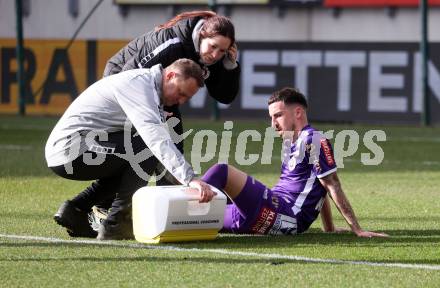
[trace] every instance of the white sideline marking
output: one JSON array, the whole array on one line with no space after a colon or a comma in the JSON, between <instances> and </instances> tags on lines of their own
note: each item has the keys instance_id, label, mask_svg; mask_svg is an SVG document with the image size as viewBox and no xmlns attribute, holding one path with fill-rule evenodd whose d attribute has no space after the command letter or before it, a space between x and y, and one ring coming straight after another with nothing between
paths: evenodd
<instances>
[{"instance_id":1,"label":"white sideline marking","mask_svg":"<svg viewBox=\"0 0 440 288\"><path fill-rule=\"evenodd\" d=\"M49 130L54 126L40 125L24 124L20 124L17 123L13 124L0 124L0 129L9 130L18 130L22 129L31 130L38 130L42 131Z\"/></svg>"},{"instance_id":2,"label":"white sideline marking","mask_svg":"<svg viewBox=\"0 0 440 288\"><path fill-rule=\"evenodd\" d=\"M10 144L10 145L5 144L1 144L0 146L0 150L31 150L32 148L32 146L30 145L14 145Z\"/></svg>"},{"instance_id":3,"label":"white sideline marking","mask_svg":"<svg viewBox=\"0 0 440 288\"><path fill-rule=\"evenodd\" d=\"M31 241L40 241L54 243L59 243L72 244L72 243L93 245L112 246L130 248L137 248L155 250L175 251L188 252L207 253L220 254L234 256L239 256L254 257L262 259L278 259L317 263L335 264L358 265L381 267L401 268L410 269L440 270L440 265L411 264L399 263L370 262L368 261L357 261L333 259L313 258L300 256L276 254L264 254L252 252L244 252L220 249L181 248L174 246L148 245L137 243L123 243L116 241L83 240L67 240L55 238L20 235L14 235L0 234L0 238Z\"/></svg>"},{"instance_id":4,"label":"white sideline marking","mask_svg":"<svg viewBox=\"0 0 440 288\"><path fill-rule=\"evenodd\" d=\"M427 166L440 165L440 161L422 161L412 160L413 163L419 164ZM393 160L383 160L382 163L378 164L377 166L384 164L403 164L407 163L407 161ZM350 158L346 158L342 161L352 163L358 162L361 163L361 160L359 159ZM281 156L280 156L275 155L271 157L271 159L276 160L280 160L281 158ZM214 157L216 156L215 154L211 155L210 154L206 154L206 155L210 155L210 157ZM195 155L201 157L201 154L197 154Z\"/></svg>"},{"instance_id":5,"label":"white sideline marking","mask_svg":"<svg viewBox=\"0 0 440 288\"><path fill-rule=\"evenodd\" d=\"M399 136L401 137L398 136L394 137L389 137L388 140L391 141L400 141L419 142L440 142L440 138L438 137L425 137L421 136L417 137L418 136L413 137Z\"/></svg>"}]
</instances>

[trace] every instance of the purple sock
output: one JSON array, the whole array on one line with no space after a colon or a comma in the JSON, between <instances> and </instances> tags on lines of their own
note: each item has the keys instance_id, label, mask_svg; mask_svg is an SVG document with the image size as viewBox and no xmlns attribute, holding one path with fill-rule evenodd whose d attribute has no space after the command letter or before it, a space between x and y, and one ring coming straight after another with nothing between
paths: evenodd
<instances>
[{"instance_id":1,"label":"purple sock","mask_svg":"<svg viewBox=\"0 0 440 288\"><path fill-rule=\"evenodd\" d=\"M202 180L211 185L221 190L225 187L228 175L228 165L226 164L215 164L210 168L206 171L202 178Z\"/></svg>"}]
</instances>

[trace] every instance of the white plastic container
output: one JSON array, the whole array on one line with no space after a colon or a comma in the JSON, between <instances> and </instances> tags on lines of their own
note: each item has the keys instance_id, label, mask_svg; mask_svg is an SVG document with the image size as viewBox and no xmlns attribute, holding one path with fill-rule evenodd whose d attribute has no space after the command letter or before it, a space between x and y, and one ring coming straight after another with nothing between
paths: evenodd
<instances>
[{"instance_id":1,"label":"white plastic container","mask_svg":"<svg viewBox=\"0 0 440 288\"><path fill-rule=\"evenodd\" d=\"M133 231L136 240L143 243L175 242L182 241L211 240L216 238L219 230L223 227L224 214L226 203L226 196L216 188L211 186L211 189L218 193L209 203L199 203L199 192L186 186L151 186L139 189L133 196Z\"/></svg>"}]
</instances>

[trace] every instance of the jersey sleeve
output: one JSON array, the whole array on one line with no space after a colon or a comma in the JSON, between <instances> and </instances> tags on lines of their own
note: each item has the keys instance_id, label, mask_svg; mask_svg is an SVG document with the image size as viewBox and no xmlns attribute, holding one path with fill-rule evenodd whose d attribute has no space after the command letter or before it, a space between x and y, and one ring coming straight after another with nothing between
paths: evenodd
<instances>
[{"instance_id":1,"label":"jersey sleeve","mask_svg":"<svg viewBox=\"0 0 440 288\"><path fill-rule=\"evenodd\" d=\"M318 178L322 178L337 171L337 168L335 160L332 146L329 140L322 136L317 139L313 141L311 154L310 155L314 173Z\"/></svg>"},{"instance_id":2,"label":"jersey sleeve","mask_svg":"<svg viewBox=\"0 0 440 288\"><path fill-rule=\"evenodd\" d=\"M103 76L104 77L122 72L123 71L134 69L137 61L136 58L138 58L141 51L139 50L143 47L139 47L140 39L142 39L142 35L141 37L135 38L122 48L114 55L107 61L104 71ZM129 68L133 66L134 68Z\"/></svg>"},{"instance_id":3,"label":"jersey sleeve","mask_svg":"<svg viewBox=\"0 0 440 288\"><path fill-rule=\"evenodd\" d=\"M142 39L137 42L138 50L133 56L128 58L124 66L123 70L128 70L140 68L150 68L160 63L164 68L169 66L175 61L182 58L187 58L183 52L184 50L181 39L176 36L170 35L165 32L161 33L159 32L155 33L151 32L144 35Z\"/></svg>"}]
</instances>

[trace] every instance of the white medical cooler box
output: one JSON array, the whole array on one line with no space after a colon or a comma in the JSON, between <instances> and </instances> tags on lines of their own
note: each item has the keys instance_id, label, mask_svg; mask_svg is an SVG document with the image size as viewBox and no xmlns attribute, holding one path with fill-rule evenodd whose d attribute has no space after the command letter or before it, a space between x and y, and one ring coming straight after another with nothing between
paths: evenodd
<instances>
[{"instance_id":1,"label":"white medical cooler box","mask_svg":"<svg viewBox=\"0 0 440 288\"><path fill-rule=\"evenodd\" d=\"M190 187L181 185L179 186L151 186L140 188L133 196L132 206L133 230L136 241L144 243L177 242L182 241L211 240L215 239L223 225L226 202L226 196L220 191L211 185L211 189L218 193L209 203L199 203L199 191Z\"/></svg>"}]
</instances>

